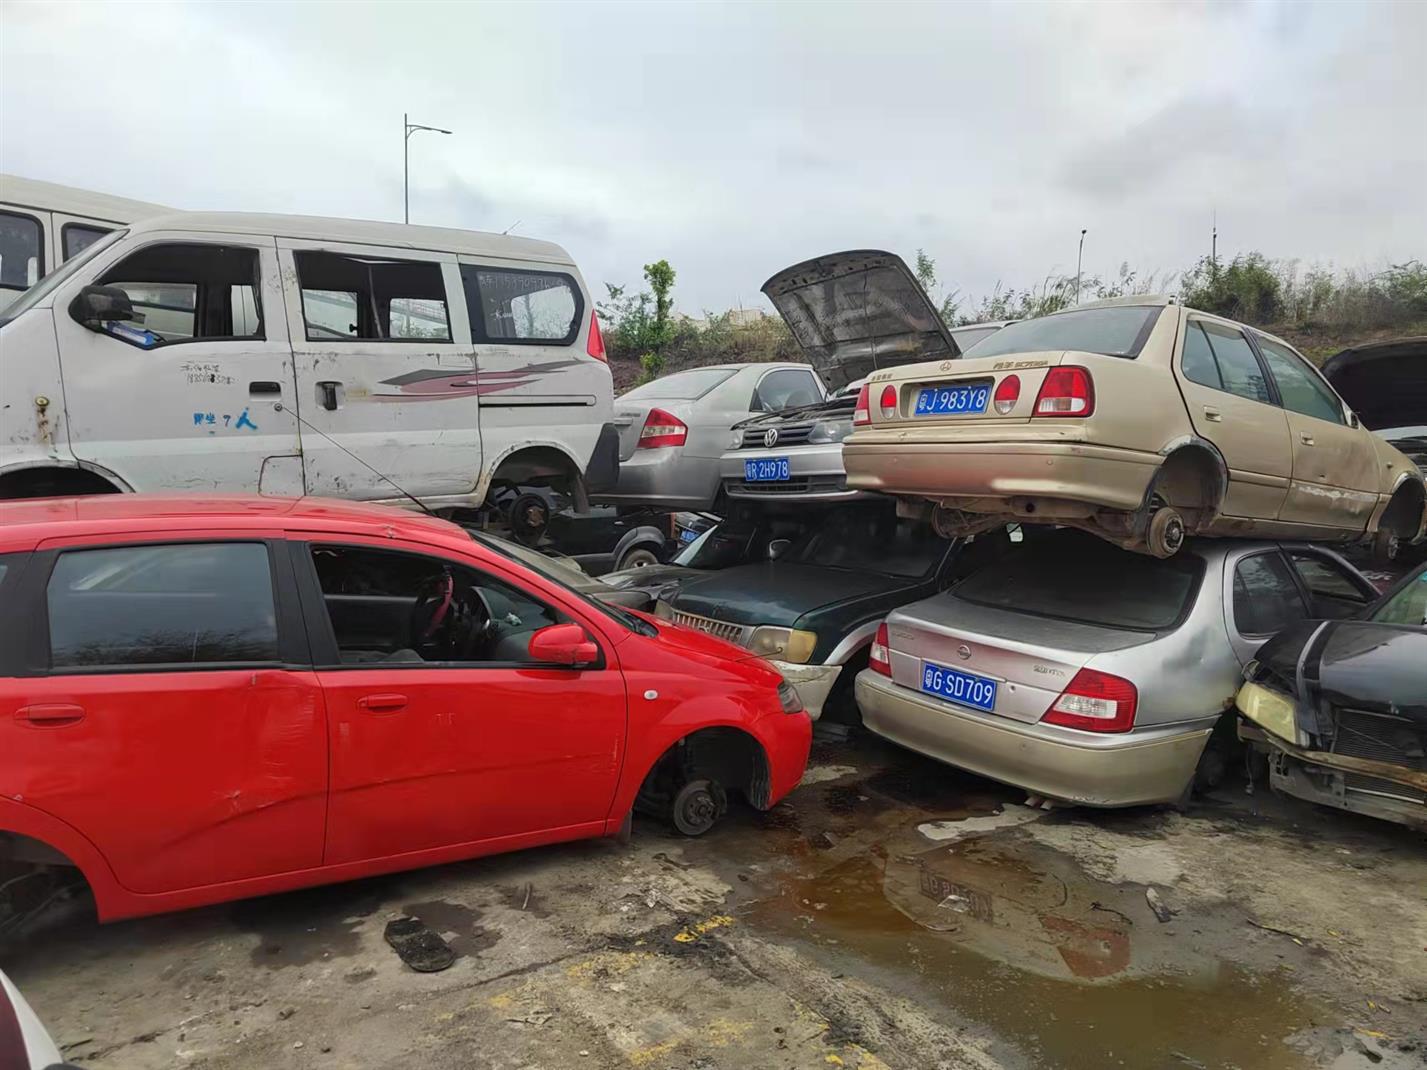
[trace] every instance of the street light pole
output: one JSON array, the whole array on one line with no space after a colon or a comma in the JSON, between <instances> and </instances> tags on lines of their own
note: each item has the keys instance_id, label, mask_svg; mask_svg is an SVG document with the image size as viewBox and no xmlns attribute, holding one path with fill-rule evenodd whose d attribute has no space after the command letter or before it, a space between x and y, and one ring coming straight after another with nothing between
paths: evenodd
<instances>
[{"instance_id":1,"label":"street light pole","mask_svg":"<svg viewBox=\"0 0 1427 1070\"><path fill-rule=\"evenodd\" d=\"M1076 303L1078 304L1080 300L1081 290L1081 269L1083 257L1083 248L1085 237L1087 230L1083 228L1080 233L1079 246L1077 260L1076 293Z\"/></svg>"},{"instance_id":2,"label":"street light pole","mask_svg":"<svg viewBox=\"0 0 1427 1070\"><path fill-rule=\"evenodd\" d=\"M409 138L416 131L428 131L448 135L453 132L449 130L420 124L414 124L410 122L408 113L403 113L404 138L403 157L404 223L409 223Z\"/></svg>"}]
</instances>

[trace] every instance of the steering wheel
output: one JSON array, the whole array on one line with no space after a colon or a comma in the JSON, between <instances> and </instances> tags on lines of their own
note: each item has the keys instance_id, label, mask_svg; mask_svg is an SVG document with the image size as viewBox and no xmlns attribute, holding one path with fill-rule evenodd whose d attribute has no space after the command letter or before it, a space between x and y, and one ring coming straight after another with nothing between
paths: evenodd
<instances>
[{"instance_id":1,"label":"steering wheel","mask_svg":"<svg viewBox=\"0 0 1427 1070\"><path fill-rule=\"evenodd\" d=\"M450 568L444 568L421 583L410 616L409 645L426 660L473 660L494 631L494 621L490 606L482 592L454 574Z\"/></svg>"}]
</instances>

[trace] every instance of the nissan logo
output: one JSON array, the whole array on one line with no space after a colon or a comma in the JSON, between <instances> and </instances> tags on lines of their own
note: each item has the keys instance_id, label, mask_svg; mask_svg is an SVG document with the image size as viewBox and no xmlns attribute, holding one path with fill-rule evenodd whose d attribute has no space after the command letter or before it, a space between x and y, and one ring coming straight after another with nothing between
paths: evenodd
<instances>
[{"instance_id":1,"label":"nissan logo","mask_svg":"<svg viewBox=\"0 0 1427 1070\"><path fill-rule=\"evenodd\" d=\"M773 447L778 442L778 430L775 428L766 431L764 437L764 443L765 447Z\"/></svg>"},{"instance_id":2,"label":"nissan logo","mask_svg":"<svg viewBox=\"0 0 1427 1070\"><path fill-rule=\"evenodd\" d=\"M966 645L965 644L958 646L957 651L958 656L963 659L969 659L971 655L971 649Z\"/></svg>"}]
</instances>

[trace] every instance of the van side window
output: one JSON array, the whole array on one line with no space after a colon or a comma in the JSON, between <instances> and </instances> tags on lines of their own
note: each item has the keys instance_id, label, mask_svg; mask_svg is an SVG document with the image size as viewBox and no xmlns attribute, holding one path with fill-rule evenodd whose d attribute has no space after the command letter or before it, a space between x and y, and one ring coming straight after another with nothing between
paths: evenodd
<instances>
[{"instance_id":1,"label":"van side window","mask_svg":"<svg viewBox=\"0 0 1427 1070\"><path fill-rule=\"evenodd\" d=\"M108 322L106 329L111 336L145 348L190 341L224 339L263 339L264 331L259 293L259 255L255 248L189 243L150 245L126 257L97 280L98 284L123 290L129 297L133 312L127 319Z\"/></svg>"},{"instance_id":2,"label":"van side window","mask_svg":"<svg viewBox=\"0 0 1427 1070\"><path fill-rule=\"evenodd\" d=\"M182 665L277 662L278 658L276 614L268 551L261 542L140 545L61 552L48 582L47 601L52 668L167 664Z\"/></svg>"},{"instance_id":3,"label":"van side window","mask_svg":"<svg viewBox=\"0 0 1427 1070\"><path fill-rule=\"evenodd\" d=\"M1295 352L1258 335L1258 344L1277 386L1285 408L1298 413L1341 425L1346 423L1341 402Z\"/></svg>"},{"instance_id":4,"label":"van side window","mask_svg":"<svg viewBox=\"0 0 1427 1070\"><path fill-rule=\"evenodd\" d=\"M293 255L301 289L307 340L451 341L451 334L441 266L434 262L392 259L378 256L364 257L320 251L295 251Z\"/></svg>"},{"instance_id":5,"label":"van side window","mask_svg":"<svg viewBox=\"0 0 1427 1070\"><path fill-rule=\"evenodd\" d=\"M461 265L460 269L475 340L479 342L547 343L565 345L574 342L582 322L583 300L572 276L562 273Z\"/></svg>"},{"instance_id":6,"label":"van side window","mask_svg":"<svg viewBox=\"0 0 1427 1070\"><path fill-rule=\"evenodd\" d=\"M67 260L91 245L100 238L111 232L112 228L73 223L65 223L62 228L62 258Z\"/></svg>"},{"instance_id":7,"label":"van side window","mask_svg":"<svg viewBox=\"0 0 1427 1070\"><path fill-rule=\"evenodd\" d=\"M0 213L0 287L21 291L30 287L44 274L42 243L42 229L38 220L30 216L7 211Z\"/></svg>"}]
</instances>

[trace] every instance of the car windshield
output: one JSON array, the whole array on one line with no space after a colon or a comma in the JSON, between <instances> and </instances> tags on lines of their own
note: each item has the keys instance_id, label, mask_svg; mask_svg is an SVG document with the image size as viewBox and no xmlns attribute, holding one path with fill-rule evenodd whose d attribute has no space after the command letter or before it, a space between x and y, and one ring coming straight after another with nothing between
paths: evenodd
<instances>
[{"instance_id":1,"label":"car windshield","mask_svg":"<svg viewBox=\"0 0 1427 1070\"><path fill-rule=\"evenodd\" d=\"M536 551L502 539L468 530L471 538L484 547L508 557L529 568L627 629L649 636L657 634L655 629L644 620L620 607L608 604L573 586L571 568Z\"/></svg>"},{"instance_id":2,"label":"car windshield","mask_svg":"<svg viewBox=\"0 0 1427 1070\"><path fill-rule=\"evenodd\" d=\"M914 578L925 576L935 569L948 547L947 541L936 536L928 524L898 517L891 504L879 506L855 506L834 511L785 551L777 560L823 567Z\"/></svg>"},{"instance_id":3,"label":"car windshield","mask_svg":"<svg viewBox=\"0 0 1427 1070\"><path fill-rule=\"evenodd\" d=\"M1010 553L967 578L951 590L951 597L978 605L1118 629L1157 631L1174 626L1185 613L1197 588L1203 562L1188 552L1163 560L1121 549L1084 533L1057 531L1026 539L1019 550Z\"/></svg>"},{"instance_id":4,"label":"car windshield","mask_svg":"<svg viewBox=\"0 0 1427 1070\"><path fill-rule=\"evenodd\" d=\"M1371 612L1370 618L1373 622L1419 626L1427 625L1427 565L1416 572L1415 578L1405 582Z\"/></svg>"},{"instance_id":5,"label":"car windshield","mask_svg":"<svg viewBox=\"0 0 1427 1070\"><path fill-rule=\"evenodd\" d=\"M963 354L968 358L988 357L1021 353L1070 350L1129 358L1137 357L1163 307L1134 305L1102 307L1068 311L1008 325L973 346Z\"/></svg>"},{"instance_id":6,"label":"car windshield","mask_svg":"<svg viewBox=\"0 0 1427 1070\"><path fill-rule=\"evenodd\" d=\"M92 244L45 276L21 295L0 313L0 326L7 324L35 306L91 259L127 234L127 230L121 229L109 233Z\"/></svg>"},{"instance_id":7,"label":"car windshield","mask_svg":"<svg viewBox=\"0 0 1427 1070\"><path fill-rule=\"evenodd\" d=\"M699 368L672 374L635 388L620 397L618 401L636 401L650 399L673 400L692 400L697 399L735 374L736 369L724 368Z\"/></svg>"}]
</instances>

